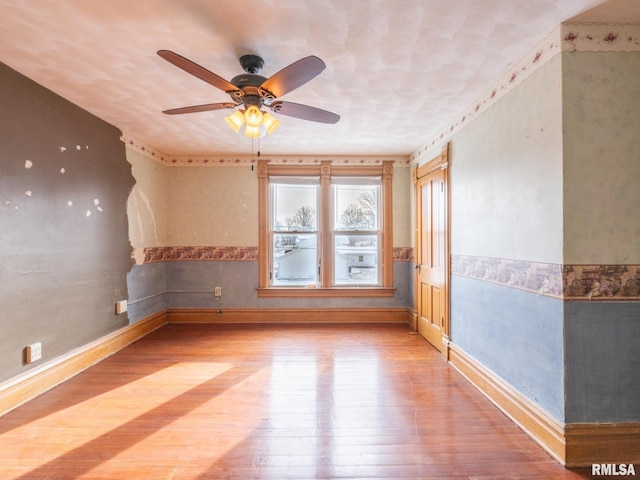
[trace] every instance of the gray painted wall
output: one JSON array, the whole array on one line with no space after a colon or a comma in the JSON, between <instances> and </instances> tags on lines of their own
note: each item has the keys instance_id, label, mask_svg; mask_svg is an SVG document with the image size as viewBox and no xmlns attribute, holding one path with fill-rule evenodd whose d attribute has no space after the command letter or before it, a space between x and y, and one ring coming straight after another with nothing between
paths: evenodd
<instances>
[{"instance_id":1,"label":"gray painted wall","mask_svg":"<svg viewBox=\"0 0 640 480\"><path fill-rule=\"evenodd\" d=\"M127 281L129 289L128 316L131 324L157 313L162 312L168 308L168 262L157 262L141 265L133 266L127 277Z\"/></svg>"},{"instance_id":2,"label":"gray painted wall","mask_svg":"<svg viewBox=\"0 0 640 480\"><path fill-rule=\"evenodd\" d=\"M132 265L126 211L127 197L134 182L119 131L115 128L49 91L4 65L0 65L0 205L0 381L5 380L128 324L127 315L115 316L115 302L128 297L126 275ZM24 346L38 341L42 343L43 360L27 365L24 361Z\"/></svg>"}]
</instances>

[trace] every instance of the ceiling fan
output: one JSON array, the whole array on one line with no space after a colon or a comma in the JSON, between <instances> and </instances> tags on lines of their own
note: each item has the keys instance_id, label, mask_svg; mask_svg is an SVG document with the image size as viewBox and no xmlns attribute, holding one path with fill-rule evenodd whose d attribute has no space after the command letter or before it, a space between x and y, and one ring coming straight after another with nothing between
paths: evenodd
<instances>
[{"instance_id":1,"label":"ceiling fan","mask_svg":"<svg viewBox=\"0 0 640 480\"><path fill-rule=\"evenodd\" d=\"M322 72L327 65L317 56L309 56L296 61L268 78L259 75L264 65L263 59L256 55L243 55L240 59L240 64L245 73L236 76L229 81L186 58L169 50L160 50L156 53L168 62L223 91L229 95L233 102L221 102L170 109L162 112L171 115L201 112L242 107L224 119L235 132L242 132L249 137L260 137L275 130L281 122L261 108L265 107L276 113L310 121L331 124L338 123L340 116L331 112L310 106L276 99L292 91L308 82Z\"/></svg>"}]
</instances>

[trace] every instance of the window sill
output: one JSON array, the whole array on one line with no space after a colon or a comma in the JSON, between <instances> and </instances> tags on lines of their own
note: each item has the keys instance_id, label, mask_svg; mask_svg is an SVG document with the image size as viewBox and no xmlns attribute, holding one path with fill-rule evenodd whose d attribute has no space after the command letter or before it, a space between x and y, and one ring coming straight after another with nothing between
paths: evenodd
<instances>
[{"instance_id":1,"label":"window sill","mask_svg":"<svg viewBox=\"0 0 640 480\"><path fill-rule=\"evenodd\" d=\"M334 288L309 288L301 287L297 288L277 287L269 288L258 288L258 297L278 297L315 297L393 297L396 289L393 287L348 287L342 288L338 287Z\"/></svg>"}]
</instances>

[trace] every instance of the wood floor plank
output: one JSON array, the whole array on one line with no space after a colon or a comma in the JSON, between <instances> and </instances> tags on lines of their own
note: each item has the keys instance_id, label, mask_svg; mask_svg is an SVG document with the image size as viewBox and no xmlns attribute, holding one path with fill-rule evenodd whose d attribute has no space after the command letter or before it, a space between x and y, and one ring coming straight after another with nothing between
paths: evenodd
<instances>
[{"instance_id":1,"label":"wood floor plank","mask_svg":"<svg viewBox=\"0 0 640 480\"><path fill-rule=\"evenodd\" d=\"M441 355L402 325L249 325L169 324L52 390L0 418L0 470L2 479L255 479L369 478L374 479L498 479L502 478L563 479L589 478L586 472L571 472L554 461L443 360Z\"/></svg>"}]
</instances>

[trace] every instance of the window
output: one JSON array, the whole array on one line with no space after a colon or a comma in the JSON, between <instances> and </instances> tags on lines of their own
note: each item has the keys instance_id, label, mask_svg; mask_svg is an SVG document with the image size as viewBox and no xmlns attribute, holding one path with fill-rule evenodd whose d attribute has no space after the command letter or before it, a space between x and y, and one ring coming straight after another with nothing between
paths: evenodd
<instances>
[{"instance_id":1,"label":"window","mask_svg":"<svg viewBox=\"0 0 640 480\"><path fill-rule=\"evenodd\" d=\"M332 235L334 276L333 285L380 285L381 278L379 274L381 237L380 222L380 193L381 177L331 177L332 202Z\"/></svg>"},{"instance_id":2,"label":"window","mask_svg":"<svg viewBox=\"0 0 640 480\"><path fill-rule=\"evenodd\" d=\"M391 196L392 162L385 162L380 166L349 167L332 165L328 162L312 166L270 165L268 161L260 161L258 170L259 184L259 292L260 296L393 296L391 218Z\"/></svg>"},{"instance_id":3,"label":"window","mask_svg":"<svg viewBox=\"0 0 640 480\"><path fill-rule=\"evenodd\" d=\"M270 256L270 286L302 286L317 285L319 268L318 241L318 197L320 181L318 177L288 177L271 177L269 181L270 216L269 217L271 249Z\"/></svg>"}]
</instances>

